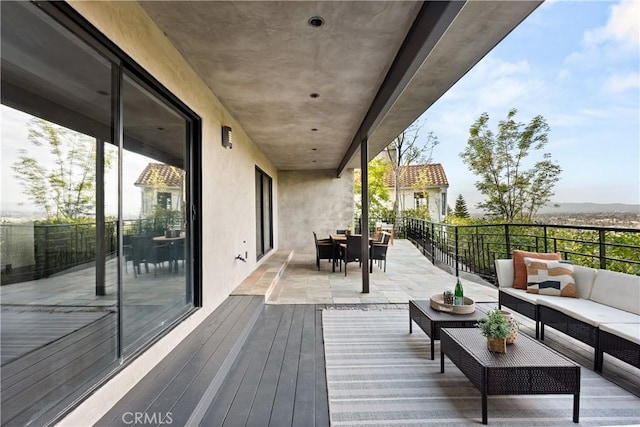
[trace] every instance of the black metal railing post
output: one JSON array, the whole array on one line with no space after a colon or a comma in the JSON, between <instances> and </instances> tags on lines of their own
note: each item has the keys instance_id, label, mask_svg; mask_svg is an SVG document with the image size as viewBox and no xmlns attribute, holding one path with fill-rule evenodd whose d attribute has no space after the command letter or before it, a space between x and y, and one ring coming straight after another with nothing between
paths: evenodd
<instances>
[{"instance_id":1,"label":"black metal railing post","mask_svg":"<svg viewBox=\"0 0 640 427\"><path fill-rule=\"evenodd\" d=\"M431 223L431 249L431 261L435 266L435 243L434 245L435 237L435 224L433 223Z\"/></svg>"},{"instance_id":2,"label":"black metal railing post","mask_svg":"<svg viewBox=\"0 0 640 427\"><path fill-rule=\"evenodd\" d=\"M605 230L600 228L599 233L599 259L600 269L606 269L606 258L605 237Z\"/></svg>"},{"instance_id":3,"label":"black metal railing post","mask_svg":"<svg viewBox=\"0 0 640 427\"><path fill-rule=\"evenodd\" d=\"M511 250L511 246L509 230L509 224L505 224L504 227L505 236L505 240L506 256L510 257L512 252Z\"/></svg>"},{"instance_id":4,"label":"black metal railing post","mask_svg":"<svg viewBox=\"0 0 640 427\"><path fill-rule=\"evenodd\" d=\"M455 244L455 250L454 248L455 254L455 267L456 277L459 277L459 228L456 226L454 226Z\"/></svg>"}]
</instances>

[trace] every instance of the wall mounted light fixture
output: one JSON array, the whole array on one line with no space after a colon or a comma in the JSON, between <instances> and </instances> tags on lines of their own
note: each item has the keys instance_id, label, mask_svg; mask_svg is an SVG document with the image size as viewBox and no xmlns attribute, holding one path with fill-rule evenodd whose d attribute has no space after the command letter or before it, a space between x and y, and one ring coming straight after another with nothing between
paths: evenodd
<instances>
[{"instance_id":1,"label":"wall mounted light fixture","mask_svg":"<svg viewBox=\"0 0 640 427\"><path fill-rule=\"evenodd\" d=\"M232 128L228 126L222 126L222 146L226 148L232 148Z\"/></svg>"}]
</instances>

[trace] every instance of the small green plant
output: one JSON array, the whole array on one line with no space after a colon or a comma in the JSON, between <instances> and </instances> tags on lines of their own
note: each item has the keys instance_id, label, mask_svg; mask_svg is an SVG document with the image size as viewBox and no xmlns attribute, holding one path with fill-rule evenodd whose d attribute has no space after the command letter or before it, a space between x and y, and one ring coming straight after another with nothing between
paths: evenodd
<instances>
[{"instance_id":1,"label":"small green plant","mask_svg":"<svg viewBox=\"0 0 640 427\"><path fill-rule=\"evenodd\" d=\"M479 328L483 336L490 338L507 338L511 331L511 325L509 321L502 313L499 309L494 309L487 312L487 317L477 322L475 326Z\"/></svg>"}]
</instances>

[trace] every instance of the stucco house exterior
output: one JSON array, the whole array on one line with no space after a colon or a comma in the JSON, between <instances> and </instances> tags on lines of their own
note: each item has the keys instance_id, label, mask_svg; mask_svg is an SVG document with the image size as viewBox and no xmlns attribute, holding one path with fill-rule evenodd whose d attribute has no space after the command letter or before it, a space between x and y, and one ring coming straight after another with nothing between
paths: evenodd
<instances>
[{"instance_id":1,"label":"stucco house exterior","mask_svg":"<svg viewBox=\"0 0 640 427\"><path fill-rule=\"evenodd\" d=\"M412 209L416 209L420 207L427 207L431 220L435 222L439 222L443 221L446 215L447 205L447 192L449 185L443 166L439 162L434 164L416 165L410 165L405 167L401 175L399 184L400 196L400 206L401 210ZM391 171L385 176L385 183L389 190L390 200L395 201L396 197L394 173Z\"/></svg>"},{"instance_id":2,"label":"stucco house exterior","mask_svg":"<svg viewBox=\"0 0 640 427\"><path fill-rule=\"evenodd\" d=\"M353 168L363 169L363 182L367 181L367 164L521 22L540 5L541 1L383 1L379 2L319 1L268 2L74 1L1 2L1 61L3 127L17 126L12 135L26 135L33 116L80 135L96 147L95 213L89 226L91 257L80 281L76 269L56 273L56 278L74 274L76 290L47 288L47 302L74 308L58 314L76 325L63 339L77 341L88 328L99 328L99 347L65 344L62 363L55 365L46 360L47 342L30 349L28 359L17 353L2 366L2 384L8 381L7 367L21 364L21 373L30 380L2 390L2 425L92 425L226 300L234 289L276 251L314 252L312 231L324 236L353 220ZM127 176L140 165L139 159L179 173L171 177L171 206L184 203L180 254L184 266L170 276L126 269L130 243L146 236L129 234L135 219L124 214L147 183ZM11 288L3 285L2 304L23 304L26 309L7 312L17 326L32 300L12 298ZM15 146L29 147L44 157L45 153L23 141L2 142L3 153ZM159 199L158 192L144 196L146 209ZM37 376L29 361L42 352ZM367 261L363 255L362 281L368 285ZM446 180L434 191L444 195ZM14 284L18 296L24 283ZM39 375L48 369L56 376ZM50 245L46 239L33 245ZM105 167L111 157L112 169Z\"/></svg>"}]
</instances>

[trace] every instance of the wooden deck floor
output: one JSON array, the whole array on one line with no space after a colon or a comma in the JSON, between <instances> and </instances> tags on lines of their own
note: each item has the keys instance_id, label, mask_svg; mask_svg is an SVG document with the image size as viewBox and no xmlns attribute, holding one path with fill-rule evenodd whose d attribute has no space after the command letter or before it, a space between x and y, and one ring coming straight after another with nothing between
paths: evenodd
<instances>
[{"instance_id":1,"label":"wooden deck floor","mask_svg":"<svg viewBox=\"0 0 640 427\"><path fill-rule=\"evenodd\" d=\"M302 426L328 426L329 420L321 326L321 305L264 305L262 297L232 296L166 359L154 369L98 422L98 426L130 426L130 414L140 413L158 417L170 417L173 425L234 426L238 425L275 426L297 425ZM253 320L243 320L251 317L260 314Z\"/></svg>"},{"instance_id":2,"label":"wooden deck floor","mask_svg":"<svg viewBox=\"0 0 640 427\"><path fill-rule=\"evenodd\" d=\"M322 310L335 305L310 304L300 305L265 305L251 296L232 296L200 327L100 420L99 426L130 426L130 414L140 413L149 416L170 416L173 425L206 426L329 426L329 414L322 329ZM549 331L548 345L562 352L570 354L584 366L591 366L587 349L582 350L563 340L560 334ZM640 394L637 381L626 376L624 367L606 371L605 376L636 394ZM238 320L250 317L257 309L259 314L255 321L238 324ZM229 349L235 338L238 347L234 352ZM387 305L369 305L379 309ZM532 332L525 326L522 333Z\"/></svg>"}]
</instances>

